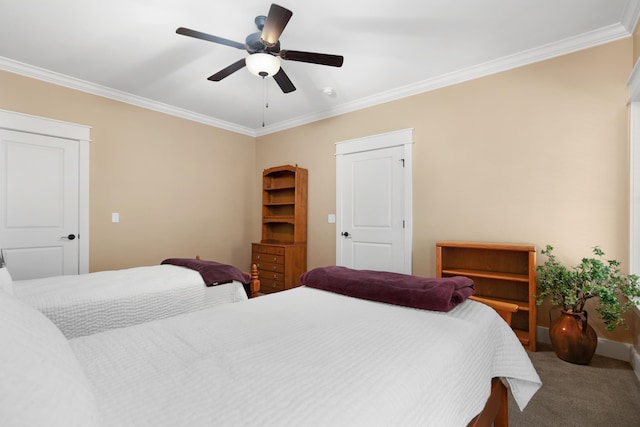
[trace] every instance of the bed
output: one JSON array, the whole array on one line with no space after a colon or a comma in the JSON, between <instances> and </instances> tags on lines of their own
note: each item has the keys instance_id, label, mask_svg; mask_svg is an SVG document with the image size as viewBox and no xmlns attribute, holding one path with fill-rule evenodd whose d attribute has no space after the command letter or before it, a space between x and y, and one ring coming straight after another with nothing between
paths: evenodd
<instances>
[{"instance_id":1,"label":"bed","mask_svg":"<svg viewBox=\"0 0 640 427\"><path fill-rule=\"evenodd\" d=\"M14 281L13 292L19 299L41 311L59 327L68 339L92 334L110 329L123 327L233 302L247 300L247 291L255 297L260 286L256 271L247 274L230 265L198 259L170 258L157 265L73 275Z\"/></svg>"},{"instance_id":2,"label":"bed","mask_svg":"<svg viewBox=\"0 0 640 427\"><path fill-rule=\"evenodd\" d=\"M522 409L542 384L521 344L497 312L484 304L465 298L448 311L427 310L358 298L306 284L290 290L240 302L77 338L66 341L57 328L36 310L0 291L0 345L7 350L0 353L0 425L95 426L292 426L467 426L477 422L491 400L492 392L506 384Z\"/></svg>"}]
</instances>

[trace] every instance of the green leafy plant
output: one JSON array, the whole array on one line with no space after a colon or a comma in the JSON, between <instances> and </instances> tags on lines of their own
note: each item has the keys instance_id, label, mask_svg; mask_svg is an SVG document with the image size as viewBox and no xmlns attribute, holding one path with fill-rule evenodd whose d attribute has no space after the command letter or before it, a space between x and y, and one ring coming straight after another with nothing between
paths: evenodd
<instances>
[{"instance_id":1,"label":"green leafy plant","mask_svg":"<svg viewBox=\"0 0 640 427\"><path fill-rule=\"evenodd\" d=\"M556 260L552 246L548 245L540 252L548 258L543 264L536 266L538 284L537 289L536 301L538 305L548 296L553 305L561 306L563 310L577 313L583 312L586 301L591 298L598 297L599 302L595 309L601 317L608 330L614 330L619 324L628 327L622 316L627 309L636 304L631 298L640 297L639 277L635 275L625 275L621 274L618 261L605 259L603 250L596 246L593 250L595 257L589 258L583 258L580 264L569 269ZM621 302L622 296L626 301Z\"/></svg>"}]
</instances>

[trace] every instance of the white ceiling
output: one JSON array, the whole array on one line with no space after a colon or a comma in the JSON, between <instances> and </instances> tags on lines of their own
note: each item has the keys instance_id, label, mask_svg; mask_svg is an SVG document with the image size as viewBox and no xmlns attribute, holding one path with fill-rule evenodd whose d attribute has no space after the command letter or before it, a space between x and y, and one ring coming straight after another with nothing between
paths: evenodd
<instances>
[{"instance_id":1,"label":"white ceiling","mask_svg":"<svg viewBox=\"0 0 640 427\"><path fill-rule=\"evenodd\" d=\"M176 27L182 26L243 43L247 35L256 31L254 17L267 14L271 3L264 0L225 1L199 0L0 0L0 68L250 135L260 135L530 63L629 36L638 17L639 0L326 0L279 0L279 4L294 12L280 39L282 49L297 50L344 55L344 67L338 68L284 60L281 64L298 90L284 95L271 77L264 82L243 68L219 82L207 81L207 77L246 55L242 50L175 34ZM323 94L324 87L334 88L331 97ZM263 109L265 94L270 108Z\"/></svg>"}]
</instances>

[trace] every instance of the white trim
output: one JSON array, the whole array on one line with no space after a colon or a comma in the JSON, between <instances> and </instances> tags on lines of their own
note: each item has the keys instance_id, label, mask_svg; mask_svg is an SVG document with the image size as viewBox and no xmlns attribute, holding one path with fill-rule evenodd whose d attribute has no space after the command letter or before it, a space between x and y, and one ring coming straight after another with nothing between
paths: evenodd
<instances>
[{"instance_id":1,"label":"white trim","mask_svg":"<svg viewBox=\"0 0 640 427\"><path fill-rule=\"evenodd\" d=\"M640 61L637 61L628 80L629 96L630 103L629 112L629 180L630 189L629 198L629 255L630 273L640 275ZM640 316L640 301L636 301L637 303L635 309ZM640 335L639 330L636 335Z\"/></svg>"},{"instance_id":2,"label":"white trim","mask_svg":"<svg viewBox=\"0 0 640 427\"><path fill-rule=\"evenodd\" d=\"M630 166L629 170L630 178L630 273L640 274L640 60L634 66L628 81L630 105L630 128L629 132L630 138L629 148ZM632 25L627 26L632 34L635 29L640 13L640 0L629 0L626 5L627 16L633 15ZM640 355L633 345L630 350L629 361L638 380L640 381ZM640 317L640 300L636 300L636 306L631 309ZM640 336L640 331L636 331L636 341Z\"/></svg>"},{"instance_id":3,"label":"white trim","mask_svg":"<svg viewBox=\"0 0 640 427\"><path fill-rule=\"evenodd\" d=\"M630 362L633 348L631 344L599 338L595 354L627 362ZM551 342L549 336L549 330L547 327L537 326L536 333L537 331L537 341L543 343L551 345Z\"/></svg>"},{"instance_id":4,"label":"white trim","mask_svg":"<svg viewBox=\"0 0 640 427\"><path fill-rule=\"evenodd\" d=\"M630 269L630 273L636 274L640 274L640 102L635 101L630 103L630 136L629 151L630 165L629 169L630 179L630 239L629 243L630 257L629 261ZM640 75L636 75L636 80L640 81ZM640 97L640 91L636 94Z\"/></svg>"},{"instance_id":5,"label":"white trim","mask_svg":"<svg viewBox=\"0 0 640 427\"><path fill-rule=\"evenodd\" d=\"M89 182L90 170L90 145L88 140L80 140L79 161L79 228L78 230L79 236L78 240L79 244L79 274L84 274L89 272L89 247L90 239L89 224L90 212L89 208L90 192Z\"/></svg>"},{"instance_id":6,"label":"white trim","mask_svg":"<svg viewBox=\"0 0 640 427\"><path fill-rule=\"evenodd\" d=\"M78 243L79 257L78 262L79 274L89 273L89 167L90 133L91 127L73 123L4 110L0 110L0 128L11 130L55 137L79 142L79 227L78 232L79 236Z\"/></svg>"},{"instance_id":7,"label":"white trim","mask_svg":"<svg viewBox=\"0 0 640 427\"><path fill-rule=\"evenodd\" d=\"M73 123L35 116L27 114L0 109L0 122L3 129L25 132L25 129L29 129L28 133L34 133L66 139L81 141L90 141L90 127Z\"/></svg>"},{"instance_id":8,"label":"white trim","mask_svg":"<svg viewBox=\"0 0 640 427\"><path fill-rule=\"evenodd\" d=\"M413 128L399 130L335 143L336 147L336 182L338 187L342 181L342 167L343 155L380 149L403 146L404 170L404 218L405 224L403 240L405 257L404 264L404 273L412 274L412 238L413 234L412 211L412 180L413 174L412 163ZM341 229L341 199L340 188L336 188L336 233ZM342 247L336 234L336 259L340 259Z\"/></svg>"},{"instance_id":9,"label":"white trim","mask_svg":"<svg viewBox=\"0 0 640 427\"><path fill-rule=\"evenodd\" d=\"M398 88L383 92L334 107L328 110L297 117L270 125L255 131L258 136L269 134L324 119L344 114L377 105L427 92L531 64L593 47L628 37L630 34L622 24L615 24L601 29L508 56L438 76Z\"/></svg>"},{"instance_id":10,"label":"white trim","mask_svg":"<svg viewBox=\"0 0 640 427\"><path fill-rule=\"evenodd\" d=\"M625 4L621 18L621 23L627 30L631 35L634 32L640 15L640 0L627 0L626 4Z\"/></svg>"},{"instance_id":11,"label":"white trim","mask_svg":"<svg viewBox=\"0 0 640 427\"><path fill-rule=\"evenodd\" d=\"M413 144L413 127L401 130L395 131L343 141L335 143L336 147L336 155L341 155L374 150L388 148L403 145L408 145Z\"/></svg>"},{"instance_id":12,"label":"white trim","mask_svg":"<svg viewBox=\"0 0 640 427\"><path fill-rule=\"evenodd\" d=\"M257 133L252 129L205 115L180 108L157 101L135 95L65 75L16 61L8 58L0 57L0 69L62 86L133 105L167 114L211 126L254 137Z\"/></svg>"},{"instance_id":13,"label":"white trim","mask_svg":"<svg viewBox=\"0 0 640 427\"><path fill-rule=\"evenodd\" d=\"M630 357L630 363L637 378L640 382L640 354L636 349L632 347Z\"/></svg>"},{"instance_id":14,"label":"white trim","mask_svg":"<svg viewBox=\"0 0 640 427\"><path fill-rule=\"evenodd\" d=\"M636 102L640 101L640 60L634 66L631 72L630 76L628 80L627 85L629 89L629 98L630 102Z\"/></svg>"}]
</instances>

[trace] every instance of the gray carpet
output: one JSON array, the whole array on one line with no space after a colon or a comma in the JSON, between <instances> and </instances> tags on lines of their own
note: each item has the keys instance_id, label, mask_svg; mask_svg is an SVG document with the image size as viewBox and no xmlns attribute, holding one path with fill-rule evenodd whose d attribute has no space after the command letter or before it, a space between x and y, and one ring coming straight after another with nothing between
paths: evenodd
<instances>
[{"instance_id":1,"label":"gray carpet","mask_svg":"<svg viewBox=\"0 0 640 427\"><path fill-rule=\"evenodd\" d=\"M640 427L640 385L629 363L596 355L589 365L576 365L558 359L549 345L541 345L538 352L528 353L542 380L543 386L533 398L523 412L519 410L514 400L510 397L509 406L509 421L511 427L558 427L584 426L605 427Z\"/></svg>"}]
</instances>

